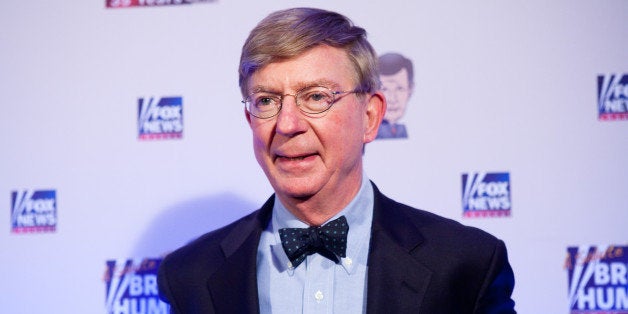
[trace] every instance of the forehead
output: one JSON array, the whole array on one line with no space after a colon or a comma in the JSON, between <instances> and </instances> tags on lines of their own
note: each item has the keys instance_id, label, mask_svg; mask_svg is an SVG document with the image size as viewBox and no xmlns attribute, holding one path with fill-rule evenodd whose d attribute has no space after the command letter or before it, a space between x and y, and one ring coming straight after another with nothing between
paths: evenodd
<instances>
[{"instance_id":1,"label":"forehead","mask_svg":"<svg viewBox=\"0 0 628 314\"><path fill-rule=\"evenodd\" d=\"M289 59L271 63L263 67L254 73L251 77L248 84L248 91L253 92L262 90L284 92L289 91L293 92L308 86L319 85L334 89L353 88L355 84L355 72L345 51L339 48L322 45L311 49L296 57Z\"/></svg>"}]
</instances>

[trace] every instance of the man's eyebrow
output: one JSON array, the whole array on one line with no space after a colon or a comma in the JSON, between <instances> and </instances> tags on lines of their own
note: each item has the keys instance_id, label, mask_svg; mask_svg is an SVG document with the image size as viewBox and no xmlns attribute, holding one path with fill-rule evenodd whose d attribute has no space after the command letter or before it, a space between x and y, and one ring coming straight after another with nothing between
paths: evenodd
<instances>
[{"instance_id":1,"label":"man's eyebrow","mask_svg":"<svg viewBox=\"0 0 628 314\"><path fill-rule=\"evenodd\" d=\"M253 86L249 91L249 94L257 93L262 92L266 92L280 94L279 92L273 89L263 85L255 85L257 86Z\"/></svg>"},{"instance_id":2,"label":"man's eyebrow","mask_svg":"<svg viewBox=\"0 0 628 314\"><path fill-rule=\"evenodd\" d=\"M339 88L340 85L334 81L327 79L322 78L324 79L320 79L312 81L302 82L298 84L297 85L295 89L300 90L309 87L318 86L327 87L325 88L335 89Z\"/></svg>"},{"instance_id":3,"label":"man's eyebrow","mask_svg":"<svg viewBox=\"0 0 628 314\"><path fill-rule=\"evenodd\" d=\"M327 79L319 79L317 80L300 82L294 85L294 90L297 91L310 87L316 86L320 86L329 88L333 90L338 89L340 85L334 81ZM249 94L257 93L261 92L265 92L277 94L281 94L283 92L273 88L269 87L265 85L257 85L250 87Z\"/></svg>"}]
</instances>

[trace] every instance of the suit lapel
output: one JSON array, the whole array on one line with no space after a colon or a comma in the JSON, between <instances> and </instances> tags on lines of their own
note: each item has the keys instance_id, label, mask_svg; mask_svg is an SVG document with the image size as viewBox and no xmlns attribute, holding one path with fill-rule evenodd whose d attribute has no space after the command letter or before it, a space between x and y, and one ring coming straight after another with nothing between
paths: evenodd
<instances>
[{"instance_id":1,"label":"suit lapel","mask_svg":"<svg viewBox=\"0 0 628 314\"><path fill-rule=\"evenodd\" d=\"M274 201L274 195L264 205L254 218L234 228L232 232L220 244L225 257L224 263L209 279L207 284L216 313L259 313L259 307L257 285L257 251L261 233L266 227L269 221Z\"/></svg>"},{"instance_id":2,"label":"suit lapel","mask_svg":"<svg viewBox=\"0 0 628 314\"><path fill-rule=\"evenodd\" d=\"M368 263L367 292L367 313L418 313L429 283L432 272L412 256L411 252L416 249L423 242L423 238L416 226L409 222L399 204L387 198L373 184L375 196L372 232Z\"/></svg>"}]
</instances>

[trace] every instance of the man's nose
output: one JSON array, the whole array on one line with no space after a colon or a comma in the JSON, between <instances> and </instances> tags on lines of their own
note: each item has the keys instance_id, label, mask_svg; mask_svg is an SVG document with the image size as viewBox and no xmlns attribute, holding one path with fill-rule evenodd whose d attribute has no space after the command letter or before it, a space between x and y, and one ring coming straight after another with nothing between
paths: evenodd
<instances>
[{"instance_id":1,"label":"man's nose","mask_svg":"<svg viewBox=\"0 0 628 314\"><path fill-rule=\"evenodd\" d=\"M304 118L304 115L300 111L296 103L296 98L292 95L284 95L282 102L282 106L280 111L277 116L276 127L277 133L288 136L293 136L300 133L305 131L307 128L307 123Z\"/></svg>"}]
</instances>

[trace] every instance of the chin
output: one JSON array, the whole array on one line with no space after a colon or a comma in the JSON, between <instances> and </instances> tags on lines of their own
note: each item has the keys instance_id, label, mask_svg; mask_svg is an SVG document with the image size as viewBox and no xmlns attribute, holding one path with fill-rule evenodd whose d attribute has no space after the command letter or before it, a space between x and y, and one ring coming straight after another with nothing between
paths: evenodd
<instances>
[{"instance_id":1,"label":"chin","mask_svg":"<svg viewBox=\"0 0 628 314\"><path fill-rule=\"evenodd\" d=\"M296 199L307 199L314 195L318 191L311 183L311 180L306 179L304 180L310 181L308 184L302 184L298 182L294 182L291 180L287 180L277 183L274 187L276 192L285 196Z\"/></svg>"},{"instance_id":2,"label":"chin","mask_svg":"<svg viewBox=\"0 0 628 314\"><path fill-rule=\"evenodd\" d=\"M309 188L302 188L288 187L287 189L283 189L280 191L282 194L291 198L302 199L306 199L314 195L315 193Z\"/></svg>"}]
</instances>

